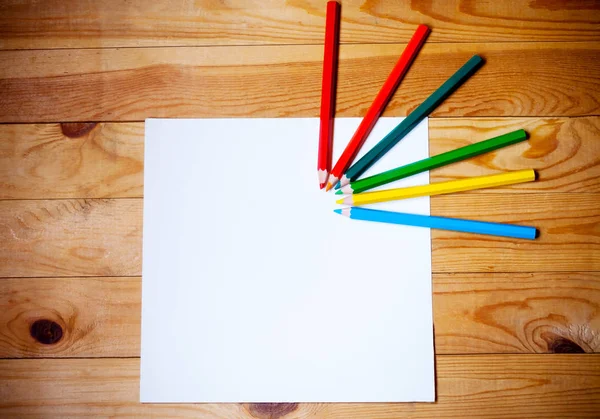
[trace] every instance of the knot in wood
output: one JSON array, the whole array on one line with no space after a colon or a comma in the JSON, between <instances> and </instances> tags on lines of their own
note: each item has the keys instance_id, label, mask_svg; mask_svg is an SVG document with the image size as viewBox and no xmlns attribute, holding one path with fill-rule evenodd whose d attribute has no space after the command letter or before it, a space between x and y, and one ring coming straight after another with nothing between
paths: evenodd
<instances>
[{"instance_id":1,"label":"knot in wood","mask_svg":"<svg viewBox=\"0 0 600 419\"><path fill-rule=\"evenodd\" d=\"M299 403L251 403L248 407L249 413L253 416L260 419L278 419L288 414L297 409Z\"/></svg>"},{"instance_id":2,"label":"knot in wood","mask_svg":"<svg viewBox=\"0 0 600 419\"><path fill-rule=\"evenodd\" d=\"M82 137L89 133L93 129L96 127L97 123L91 122L77 122L73 123L60 123L61 130L64 135L69 138L77 138Z\"/></svg>"},{"instance_id":3,"label":"knot in wood","mask_svg":"<svg viewBox=\"0 0 600 419\"><path fill-rule=\"evenodd\" d=\"M53 321L45 319L35 321L30 328L30 333L33 338L40 343L48 345L57 343L61 339L63 335L63 331L61 326L57 323Z\"/></svg>"},{"instance_id":4,"label":"knot in wood","mask_svg":"<svg viewBox=\"0 0 600 419\"><path fill-rule=\"evenodd\" d=\"M586 353L582 347L571 340L562 337L558 337L548 343L549 350L553 353Z\"/></svg>"}]
</instances>

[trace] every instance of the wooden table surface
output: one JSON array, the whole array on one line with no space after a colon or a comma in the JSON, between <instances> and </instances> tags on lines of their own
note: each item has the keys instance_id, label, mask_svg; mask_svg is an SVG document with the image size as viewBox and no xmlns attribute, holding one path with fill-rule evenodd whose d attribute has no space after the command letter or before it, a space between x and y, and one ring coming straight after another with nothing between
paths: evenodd
<instances>
[{"instance_id":1,"label":"wooden table surface","mask_svg":"<svg viewBox=\"0 0 600 419\"><path fill-rule=\"evenodd\" d=\"M498 189L431 198L432 214L536 225L542 236L534 242L433 231L434 315L438 402L432 404L249 404L145 405L138 403L143 172L143 119L150 117L318 117L325 3L321 0L189 0L11 1L0 2L0 386L0 417L87 417L356 418L425 417L545 418L600 417L600 23L599 1L523 0L509 2L356 0L343 1L337 117L363 115L418 23L431 25L431 36L384 114L404 117L475 52L487 60L483 68L432 114L430 121L431 155L520 128L530 132L530 141L432 172L432 182L527 168L538 170L539 182Z\"/></svg>"}]
</instances>

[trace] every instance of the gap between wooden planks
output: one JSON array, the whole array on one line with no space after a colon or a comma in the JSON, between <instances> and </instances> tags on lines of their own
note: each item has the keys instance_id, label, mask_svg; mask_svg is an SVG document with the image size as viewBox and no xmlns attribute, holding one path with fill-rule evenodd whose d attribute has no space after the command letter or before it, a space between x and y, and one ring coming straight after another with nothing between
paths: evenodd
<instances>
[{"instance_id":1,"label":"gap between wooden planks","mask_svg":"<svg viewBox=\"0 0 600 419\"><path fill-rule=\"evenodd\" d=\"M128 121L141 120L150 117L254 117L317 116L320 102L322 46L278 46L91 49L26 51L0 51L0 122ZM486 58L486 64L432 114L439 117L562 116L600 115L600 62L597 58L600 48L600 43L548 43L426 44L387 108L386 116L407 115L475 53ZM362 116L370 104L404 48L401 44L379 45L342 45L340 55L336 116Z\"/></svg>"},{"instance_id":2,"label":"gap between wooden planks","mask_svg":"<svg viewBox=\"0 0 600 419\"><path fill-rule=\"evenodd\" d=\"M143 157L144 123L66 123L62 124L0 124L0 199L102 198L115 197L141 197L143 193ZM539 176L537 182L486 190L485 193L560 192L600 192L600 117L582 117L578 118L473 118L445 119L433 118L429 120L430 155L434 155L522 128L528 131L530 138L525 142L455 164L431 171L431 182L436 182L530 168L536 169ZM335 141L348 141L338 137Z\"/></svg>"},{"instance_id":3,"label":"gap between wooden planks","mask_svg":"<svg viewBox=\"0 0 600 419\"><path fill-rule=\"evenodd\" d=\"M596 354L579 355L521 355L437 356L437 403L356 403L264 405L250 404L139 404L139 359L63 359L41 360L0 360L0 414L9 417L38 417L48 415L55 417L143 417L196 418L200 417L223 418L278 418L286 414L285 418L384 418L400 416L414 418L450 418L463 417L465 413L474 418L513 418L517 417L538 418L596 418L600 407L600 355Z\"/></svg>"},{"instance_id":4,"label":"gap between wooden planks","mask_svg":"<svg viewBox=\"0 0 600 419\"><path fill-rule=\"evenodd\" d=\"M93 47L270 44L323 44L325 0L268 0L190 1L160 0L151 2L108 0L102 2L54 1L28 3L6 2L0 6L0 49L43 48L86 48ZM598 24L598 2L512 1L509 8L502 2L429 1L421 0L406 2L391 0L343 0L341 43L407 42L417 24L427 24L434 28L428 42L469 42L476 40L488 42L509 41L596 41L600 35Z\"/></svg>"},{"instance_id":5,"label":"gap between wooden planks","mask_svg":"<svg viewBox=\"0 0 600 419\"><path fill-rule=\"evenodd\" d=\"M577 273L433 274L433 305L436 351L437 355L458 354L555 352L559 353L600 352L600 272ZM0 278L0 358L55 357L139 357L140 351L141 277L88 277L84 278ZM38 334L32 324L43 322L41 333L52 331L52 336ZM189 322L189 331L197 328L196 319L181 319Z\"/></svg>"},{"instance_id":6,"label":"gap between wooden planks","mask_svg":"<svg viewBox=\"0 0 600 419\"><path fill-rule=\"evenodd\" d=\"M551 272L600 271L600 217L597 194L571 193L530 193L526 194L461 194L432 197L431 202L431 214L495 222L504 222L537 226L541 236L534 241L512 239L437 230L432 231L432 260L433 272ZM142 199L86 199L82 200L52 200L0 201L0 277L83 276L136 276L141 274Z\"/></svg>"}]
</instances>

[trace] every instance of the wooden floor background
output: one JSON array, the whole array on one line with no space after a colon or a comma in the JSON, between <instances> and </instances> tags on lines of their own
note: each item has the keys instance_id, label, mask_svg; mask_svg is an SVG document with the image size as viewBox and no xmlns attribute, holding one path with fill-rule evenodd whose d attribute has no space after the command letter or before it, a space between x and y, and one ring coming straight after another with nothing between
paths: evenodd
<instances>
[{"instance_id":1,"label":"wooden floor background","mask_svg":"<svg viewBox=\"0 0 600 419\"><path fill-rule=\"evenodd\" d=\"M249 404L147 405L138 404L143 163L143 120L148 117L318 117L325 2L314 0L172 0L38 1L8 0L0 2L0 387L0 417L31 418L59 417L380 418L400 417L555 418L600 416L600 61L600 2L593 0L445 1L343 0L337 117L363 115L419 22L431 25L432 35L384 114L405 116L474 53L484 56L486 65L437 110L430 121L431 155L522 127L532 135L528 142L432 172L432 182L527 168L538 169L539 182L499 189L432 198L432 214L539 226L540 239L530 242L437 231L433 232L434 310L438 401L434 404Z\"/></svg>"}]
</instances>

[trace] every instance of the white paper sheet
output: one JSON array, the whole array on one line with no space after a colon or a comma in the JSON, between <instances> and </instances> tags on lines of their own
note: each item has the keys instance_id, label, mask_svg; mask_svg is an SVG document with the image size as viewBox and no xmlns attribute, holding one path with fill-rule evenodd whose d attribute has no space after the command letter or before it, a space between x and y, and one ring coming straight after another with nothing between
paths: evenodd
<instances>
[{"instance_id":1,"label":"white paper sheet","mask_svg":"<svg viewBox=\"0 0 600 419\"><path fill-rule=\"evenodd\" d=\"M151 119L146 121L144 207L141 387L141 402L366 402L433 401L435 396L431 290L430 231L426 229L351 220L334 213L336 195L319 190L316 169L319 119L231 119L179 120ZM427 120L422 123L368 172L372 174L428 156ZM334 163L359 123L360 118L336 119ZM373 206L383 209L429 214L428 197ZM381 118L364 148L363 153L399 123L402 118ZM428 183L427 172L385 187Z\"/></svg>"}]
</instances>

